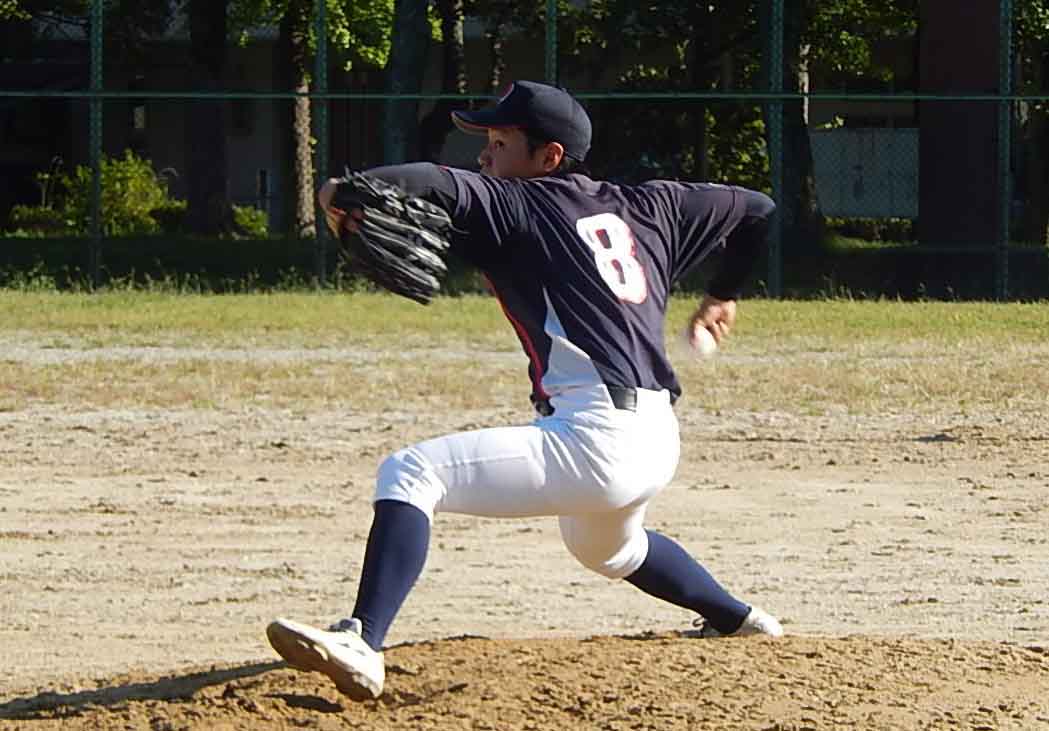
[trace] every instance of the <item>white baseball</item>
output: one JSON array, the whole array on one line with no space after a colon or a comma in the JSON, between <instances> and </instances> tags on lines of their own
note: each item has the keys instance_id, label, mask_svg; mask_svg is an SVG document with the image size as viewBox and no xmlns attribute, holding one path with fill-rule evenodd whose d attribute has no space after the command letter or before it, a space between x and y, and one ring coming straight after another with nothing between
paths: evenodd
<instances>
[{"instance_id":1,"label":"white baseball","mask_svg":"<svg viewBox=\"0 0 1049 731\"><path fill-rule=\"evenodd\" d=\"M692 354L696 357L708 357L712 355L717 351L718 345L713 335L707 328L698 328L696 341L693 343L691 339L691 327L686 327L683 336L685 343Z\"/></svg>"}]
</instances>

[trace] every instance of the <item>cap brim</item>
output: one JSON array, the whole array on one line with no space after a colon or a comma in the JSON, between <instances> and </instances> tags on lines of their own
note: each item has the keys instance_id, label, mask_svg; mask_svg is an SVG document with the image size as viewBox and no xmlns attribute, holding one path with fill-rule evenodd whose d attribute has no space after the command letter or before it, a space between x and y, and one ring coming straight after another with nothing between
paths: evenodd
<instances>
[{"instance_id":1,"label":"cap brim","mask_svg":"<svg viewBox=\"0 0 1049 731\"><path fill-rule=\"evenodd\" d=\"M497 113L497 108L492 108L473 111L454 111L450 113L454 123L461 131L473 135L485 135L489 129L513 127L518 126L502 118Z\"/></svg>"}]
</instances>

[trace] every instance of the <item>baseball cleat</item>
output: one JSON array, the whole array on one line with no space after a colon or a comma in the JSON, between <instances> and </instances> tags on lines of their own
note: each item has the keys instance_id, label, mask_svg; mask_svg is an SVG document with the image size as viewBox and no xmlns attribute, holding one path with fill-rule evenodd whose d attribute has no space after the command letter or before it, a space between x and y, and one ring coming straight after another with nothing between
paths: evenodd
<instances>
[{"instance_id":1,"label":"baseball cleat","mask_svg":"<svg viewBox=\"0 0 1049 731\"><path fill-rule=\"evenodd\" d=\"M323 673L332 680L340 692L354 700L371 700L380 696L383 690L385 671L383 653L377 652L367 645L361 636L362 626L358 619L345 619L325 631L280 617L266 628L267 637L272 647L294 670Z\"/></svg>"},{"instance_id":2,"label":"baseball cleat","mask_svg":"<svg viewBox=\"0 0 1049 731\"><path fill-rule=\"evenodd\" d=\"M771 637L781 637L784 633L780 622L774 617L758 607L752 607L738 629L731 633L722 633L700 617L695 624L700 627L696 635L701 638L736 637L741 637L755 635L763 635Z\"/></svg>"}]
</instances>

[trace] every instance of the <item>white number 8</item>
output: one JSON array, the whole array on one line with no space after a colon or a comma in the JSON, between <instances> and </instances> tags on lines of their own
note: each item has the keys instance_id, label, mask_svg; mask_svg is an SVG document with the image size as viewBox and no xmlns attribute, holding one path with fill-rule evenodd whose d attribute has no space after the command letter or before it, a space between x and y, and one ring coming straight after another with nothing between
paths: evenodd
<instances>
[{"instance_id":1,"label":"white number 8","mask_svg":"<svg viewBox=\"0 0 1049 731\"><path fill-rule=\"evenodd\" d=\"M643 268L635 256L635 241L629 226L619 217L613 213L602 213L577 220L576 227L579 235L593 251L598 271L613 293L622 300L636 304L644 302L647 296L647 284Z\"/></svg>"}]
</instances>

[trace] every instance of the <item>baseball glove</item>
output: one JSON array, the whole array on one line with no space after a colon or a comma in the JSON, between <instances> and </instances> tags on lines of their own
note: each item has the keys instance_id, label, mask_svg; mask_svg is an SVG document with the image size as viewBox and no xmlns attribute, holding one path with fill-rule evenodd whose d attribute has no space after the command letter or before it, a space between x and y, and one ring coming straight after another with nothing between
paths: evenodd
<instances>
[{"instance_id":1,"label":"baseball glove","mask_svg":"<svg viewBox=\"0 0 1049 731\"><path fill-rule=\"evenodd\" d=\"M343 211L363 209L363 220L358 221L359 234L340 231L340 240L353 256L353 263L364 276L384 289L426 305L440 291L441 281L447 272L444 257L450 246L451 220L443 209L378 178L364 173L347 171L337 186L330 204Z\"/></svg>"}]
</instances>

